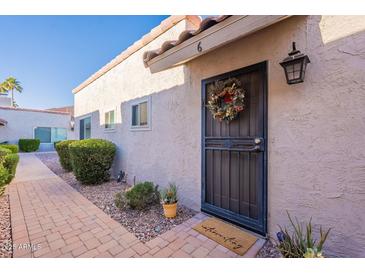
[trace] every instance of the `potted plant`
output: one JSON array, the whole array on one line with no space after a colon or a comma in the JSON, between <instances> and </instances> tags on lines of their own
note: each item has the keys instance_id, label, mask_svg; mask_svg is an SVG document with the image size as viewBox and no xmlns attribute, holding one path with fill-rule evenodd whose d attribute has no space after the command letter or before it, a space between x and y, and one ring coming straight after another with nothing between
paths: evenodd
<instances>
[{"instance_id":1,"label":"potted plant","mask_svg":"<svg viewBox=\"0 0 365 274\"><path fill-rule=\"evenodd\" d=\"M164 214L166 218L174 218L176 217L177 203L177 189L176 185L172 184L168 184L170 185L166 188L161 190L160 194L162 203L163 204Z\"/></svg>"}]
</instances>

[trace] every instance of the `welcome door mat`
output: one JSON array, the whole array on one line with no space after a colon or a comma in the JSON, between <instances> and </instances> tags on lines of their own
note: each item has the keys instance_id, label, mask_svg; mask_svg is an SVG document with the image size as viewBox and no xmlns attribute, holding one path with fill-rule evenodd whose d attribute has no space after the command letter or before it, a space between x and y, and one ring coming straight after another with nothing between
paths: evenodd
<instances>
[{"instance_id":1,"label":"welcome door mat","mask_svg":"<svg viewBox=\"0 0 365 274\"><path fill-rule=\"evenodd\" d=\"M197 231L207 237L227 248L239 255L244 255L251 246L255 243L257 239L256 237L233 226L215 218L210 218L196 225L193 229Z\"/></svg>"}]
</instances>

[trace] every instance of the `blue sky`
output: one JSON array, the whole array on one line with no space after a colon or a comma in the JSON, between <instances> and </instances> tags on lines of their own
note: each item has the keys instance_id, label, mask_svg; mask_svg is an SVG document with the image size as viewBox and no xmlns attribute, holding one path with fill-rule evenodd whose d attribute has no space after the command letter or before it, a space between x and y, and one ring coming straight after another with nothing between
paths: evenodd
<instances>
[{"instance_id":1,"label":"blue sky","mask_svg":"<svg viewBox=\"0 0 365 274\"><path fill-rule=\"evenodd\" d=\"M7 76L14 76L21 82L24 90L22 94L16 94L15 99L20 107L37 108L42 109L74 104L71 90L129 46L160 23L166 16L0 16L0 33L1 37L0 50L0 79L1 83Z\"/></svg>"}]
</instances>

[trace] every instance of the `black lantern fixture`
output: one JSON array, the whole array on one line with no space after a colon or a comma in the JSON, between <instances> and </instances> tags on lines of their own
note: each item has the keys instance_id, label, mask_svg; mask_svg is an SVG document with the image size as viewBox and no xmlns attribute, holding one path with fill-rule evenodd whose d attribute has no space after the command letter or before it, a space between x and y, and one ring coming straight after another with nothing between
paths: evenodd
<instances>
[{"instance_id":1,"label":"black lantern fixture","mask_svg":"<svg viewBox=\"0 0 365 274\"><path fill-rule=\"evenodd\" d=\"M294 41L292 44L293 50L288 54L289 56L284 59L280 64L284 69L287 82L289 85L294 84L300 83L304 81L305 73L307 64L311 62L310 61L307 55L302 54L299 50L296 49L296 44Z\"/></svg>"},{"instance_id":2,"label":"black lantern fixture","mask_svg":"<svg viewBox=\"0 0 365 274\"><path fill-rule=\"evenodd\" d=\"M69 124L70 122L70 127L71 131L73 131L75 126L75 121L73 116L72 115L70 120Z\"/></svg>"}]
</instances>

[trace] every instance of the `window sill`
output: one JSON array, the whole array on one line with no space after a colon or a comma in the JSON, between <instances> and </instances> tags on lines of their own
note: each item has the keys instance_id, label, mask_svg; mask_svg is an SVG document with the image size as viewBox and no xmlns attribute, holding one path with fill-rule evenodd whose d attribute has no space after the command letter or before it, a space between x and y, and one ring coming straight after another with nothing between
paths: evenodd
<instances>
[{"instance_id":1,"label":"window sill","mask_svg":"<svg viewBox=\"0 0 365 274\"><path fill-rule=\"evenodd\" d=\"M103 132L108 133L112 133L116 132L116 129L114 128L108 128L103 130L105 131Z\"/></svg>"},{"instance_id":2,"label":"window sill","mask_svg":"<svg viewBox=\"0 0 365 274\"><path fill-rule=\"evenodd\" d=\"M148 131L152 130L150 126L133 126L135 127L131 127L130 130L131 131Z\"/></svg>"}]
</instances>

